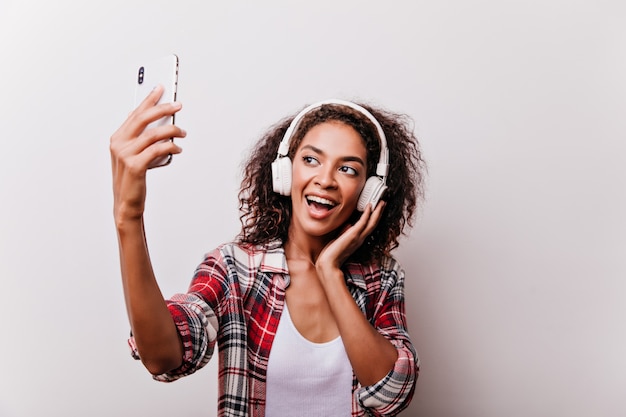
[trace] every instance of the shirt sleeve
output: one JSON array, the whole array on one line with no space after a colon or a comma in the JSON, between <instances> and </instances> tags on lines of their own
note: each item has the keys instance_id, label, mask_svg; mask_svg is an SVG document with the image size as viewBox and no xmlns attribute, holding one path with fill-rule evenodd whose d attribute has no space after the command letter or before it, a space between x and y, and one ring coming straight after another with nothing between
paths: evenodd
<instances>
[{"instance_id":1,"label":"shirt sleeve","mask_svg":"<svg viewBox=\"0 0 626 417\"><path fill-rule=\"evenodd\" d=\"M221 257L218 250L207 255L204 261L197 269L188 292L184 294L176 294L166 301L169 310L175 324L183 345L183 360L180 367L167 373L152 376L155 380L163 382L171 382L193 373L205 366L212 357L217 339L219 324L216 312L219 304L219 300L223 298L226 271L220 261ZM129 345L133 358L140 359L133 336L130 336Z\"/></svg>"},{"instance_id":2,"label":"shirt sleeve","mask_svg":"<svg viewBox=\"0 0 626 417\"><path fill-rule=\"evenodd\" d=\"M404 272L395 261L391 260L392 268L388 270L383 269L381 273L381 289L373 319L373 323L376 329L396 347L398 356L393 368L385 377L373 385L359 387L355 393L360 406L374 416L395 416L408 406L413 396L419 371L419 360L415 349L410 339L407 329L404 301Z\"/></svg>"}]
</instances>

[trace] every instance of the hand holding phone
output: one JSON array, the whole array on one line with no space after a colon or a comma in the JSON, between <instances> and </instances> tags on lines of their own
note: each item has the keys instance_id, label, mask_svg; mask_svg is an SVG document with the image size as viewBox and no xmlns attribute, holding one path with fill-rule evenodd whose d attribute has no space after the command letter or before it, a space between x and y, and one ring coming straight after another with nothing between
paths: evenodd
<instances>
[{"instance_id":1,"label":"hand holding phone","mask_svg":"<svg viewBox=\"0 0 626 417\"><path fill-rule=\"evenodd\" d=\"M136 75L135 90L135 106L136 108L157 85L162 85L164 90L162 95L158 103L175 102L177 93L179 60L177 55L172 54L167 56L146 62L138 66ZM174 124L175 120L174 115L164 117L149 124L146 128L147 129L168 124ZM148 168L153 168L168 165L172 159L171 154L164 157L158 158L151 162ZM168 139L173 141L173 138Z\"/></svg>"}]
</instances>

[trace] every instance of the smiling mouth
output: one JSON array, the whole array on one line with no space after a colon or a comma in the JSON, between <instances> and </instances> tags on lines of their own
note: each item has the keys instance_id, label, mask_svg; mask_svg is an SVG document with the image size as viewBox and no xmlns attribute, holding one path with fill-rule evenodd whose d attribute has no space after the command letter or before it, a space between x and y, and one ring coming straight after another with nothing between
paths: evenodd
<instances>
[{"instance_id":1,"label":"smiling mouth","mask_svg":"<svg viewBox=\"0 0 626 417\"><path fill-rule=\"evenodd\" d=\"M306 196L307 204L312 207L319 209L329 210L333 208L337 205L336 203L330 200L321 197L315 196Z\"/></svg>"}]
</instances>

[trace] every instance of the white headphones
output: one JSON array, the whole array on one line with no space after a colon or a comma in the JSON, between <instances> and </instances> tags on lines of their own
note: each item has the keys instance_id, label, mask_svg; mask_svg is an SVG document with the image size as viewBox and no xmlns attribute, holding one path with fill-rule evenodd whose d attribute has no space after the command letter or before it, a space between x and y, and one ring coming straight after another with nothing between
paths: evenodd
<instances>
[{"instance_id":1,"label":"white headphones","mask_svg":"<svg viewBox=\"0 0 626 417\"><path fill-rule=\"evenodd\" d=\"M361 106L348 101L336 99L330 99L315 103L307 107L297 114L289 126L283 137L278 149L277 157L271 165L273 181L273 191L288 197L291 193L292 175L292 161L287 157L291 139L299 124L303 117L308 113L324 105L329 104L341 105L349 107L357 111L367 117L376 127L381 147L380 157L376 170L376 176L369 177L359 197L356 210L363 211L368 203L370 202L373 210L387 188L386 183L386 178L388 171L388 151L386 137L380 124L370 112Z\"/></svg>"}]
</instances>

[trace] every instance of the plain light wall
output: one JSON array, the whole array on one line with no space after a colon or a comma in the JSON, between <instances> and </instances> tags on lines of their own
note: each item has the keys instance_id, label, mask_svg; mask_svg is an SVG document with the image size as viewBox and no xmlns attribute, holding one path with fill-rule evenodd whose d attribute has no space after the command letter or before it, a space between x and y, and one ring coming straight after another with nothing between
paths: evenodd
<instances>
[{"instance_id":1,"label":"plain light wall","mask_svg":"<svg viewBox=\"0 0 626 417\"><path fill-rule=\"evenodd\" d=\"M427 198L413 230L396 253L407 273L406 294L409 327L423 365L415 398L403 416L433 417L626 416L623 392L626 387L626 191L626 8L621 1L408 1L224 2L156 1L3 1L0 5L0 131L3 137L0 170L0 361L0 413L1 417L91 415L211 416L216 412L216 360L199 373L172 384L155 383L139 363L130 359L126 345L128 327L121 286L113 221L108 140L130 110L135 61L174 52L181 56L179 96L184 105L177 122L189 132L171 166L150 172L146 220L150 250L164 295L184 291L203 254L239 231L236 200L241 164L251 144L272 124L314 101L330 97L368 101L412 116L429 168Z\"/></svg>"}]
</instances>

